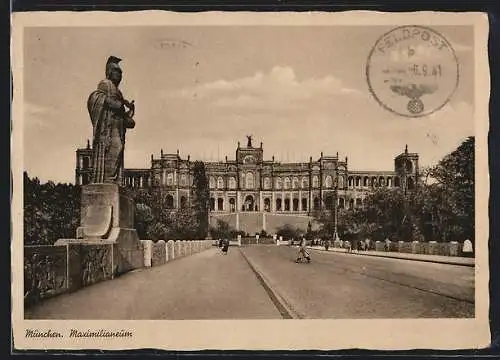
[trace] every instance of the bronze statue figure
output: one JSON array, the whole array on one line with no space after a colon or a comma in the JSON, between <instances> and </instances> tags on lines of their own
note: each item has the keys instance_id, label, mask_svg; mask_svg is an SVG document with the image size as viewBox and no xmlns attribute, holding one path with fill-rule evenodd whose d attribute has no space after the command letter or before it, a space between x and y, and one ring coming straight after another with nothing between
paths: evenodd
<instances>
[{"instance_id":1,"label":"bronze statue figure","mask_svg":"<svg viewBox=\"0 0 500 360\"><path fill-rule=\"evenodd\" d=\"M91 183L115 183L120 185L122 178L126 129L134 128L135 124L133 118L135 110L135 106L134 101L126 101L118 87L122 79L122 71L119 65L120 59L114 56L110 56L107 61L106 68L106 79L101 81L98 85L97 89L90 94L87 102L87 106L93 127L93 157L92 161L93 173Z\"/></svg>"},{"instance_id":2,"label":"bronze statue figure","mask_svg":"<svg viewBox=\"0 0 500 360\"><path fill-rule=\"evenodd\" d=\"M248 135L246 136L248 140L247 147L252 147L252 135Z\"/></svg>"}]
</instances>

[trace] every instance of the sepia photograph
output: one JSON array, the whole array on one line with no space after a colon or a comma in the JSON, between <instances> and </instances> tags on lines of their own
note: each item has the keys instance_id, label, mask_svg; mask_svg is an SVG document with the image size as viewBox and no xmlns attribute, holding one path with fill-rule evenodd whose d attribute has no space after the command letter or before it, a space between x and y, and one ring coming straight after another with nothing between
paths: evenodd
<instances>
[{"instance_id":1,"label":"sepia photograph","mask_svg":"<svg viewBox=\"0 0 500 360\"><path fill-rule=\"evenodd\" d=\"M222 335L234 326L235 348L268 348L255 332L282 334L286 338L286 327L300 329L296 335L316 349L327 334L315 339L315 332L338 332L336 320L350 330L322 347L354 346L363 347L376 337L396 331L396 320L406 330L423 325L412 335L422 347L433 329L448 342L459 342L456 329L443 336L438 327L473 329L483 346L486 342L488 294L487 283L488 205L487 128L488 78L486 46L487 18L479 15L458 18L431 16L382 18L380 14L352 14L353 23L318 18L318 23L296 13L292 18L243 16L195 15L145 23L145 13L132 26L112 16L108 27L97 14L89 25L66 14L56 26L45 19L19 23L14 52L16 101L13 166L16 221L13 244L15 318L24 347L42 340L68 347L69 341L93 341L116 348L138 335L134 325L121 324L179 324L178 338L198 320L212 320L199 327L202 349ZM365 319L370 335L355 342L350 334L362 333ZM219 321L225 332L206 333ZM252 330L246 341L235 340Z\"/></svg>"}]
</instances>

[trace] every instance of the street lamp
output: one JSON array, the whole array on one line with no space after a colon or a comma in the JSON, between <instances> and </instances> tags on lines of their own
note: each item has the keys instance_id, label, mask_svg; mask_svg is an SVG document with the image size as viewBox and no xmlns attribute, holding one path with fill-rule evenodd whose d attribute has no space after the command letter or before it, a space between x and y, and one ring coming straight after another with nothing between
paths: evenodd
<instances>
[{"instance_id":1,"label":"street lamp","mask_svg":"<svg viewBox=\"0 0 500 360\"><path fill-rule=\"evenodd\" d=\"M206 202L207 218L207 226L206 230L207 232L207 236L210 240L211 237L210 232L210 200Z\"/></svg>"},{"instance_id":2,"label":"street lamp","mask_svg":"<svg viewBox=\"0 0 500 360\"><path fill-rule=\"evenodd\" d=\"M338 192L338 184L335 185L335 190L334 195L335 193L334 200L334 230L333 239L335 242L338 238L338 225L337 210Z\"/></svg>"}]
</instances>

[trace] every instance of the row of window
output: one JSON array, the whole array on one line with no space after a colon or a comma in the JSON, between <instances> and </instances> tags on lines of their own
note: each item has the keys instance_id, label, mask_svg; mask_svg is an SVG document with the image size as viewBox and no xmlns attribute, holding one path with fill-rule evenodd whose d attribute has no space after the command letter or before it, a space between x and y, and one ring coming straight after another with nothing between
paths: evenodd
<instances>
[{"instance_id":1,"label":"row of window","mask_svg":"<svg viewBox=\"0 0 500 360\"><path fill-rule=\"evenodd\" d=\"M307 198L302 198L300 202L299 199L295 198L291 200L286 197L283 201L280 197L275 200L275 205L274 209L271 209L271 198L264 198L264 211L308 211L308 202ZM350 209L365 205L365 199L351 199L347 201L343 198L339 196L337 204L340 209ZM227 211L224 199L222 198L210 198L210 211ZM252 196L247 196L244 202L241 206L241 211L258 211L258 206L255 204ZM334 209L334 198L331 196L327 196L324 200L324 207L327 209ZM235 198L229 198L229 211L232 212L236 211L236 202ZM319 210L321 206L320 198L316 197L313 200L313 210Z\"/></svg>"},{"instance_id":2,"label":"row of window","mask_svg":"<svg viewBox=\"0 0 500 360\"><path fill-rule=\"evenodd\" d=\"M296 189L300 188L307 189L309 186L309 179L306 177L302 177L299 181L299 177L286 177L283 179L280 177L276 177L274 185L275 189ZM242 175L240 181L241 188L248 189L255 189L255 178L253 173L249 172ZM221 189L225 188L224 178L220 176L216 179L212 175L209 179L209 187L212 189L216 188ZM228 177L228 189L236 189L237 186L235 177ZM265 177L263 180L263 185L264 189L272 189L271 178ZM333 187L333 177L329 175L325 177L325 187L329 188ZM319 187L319 177L315 175L312 179L313 187ZM339 177L339 186L343 187L343 177Z\"/></svg>"},{"instance_id":3,"label":"row of window","mask_svg":"<svg viewBox=\"0 0 500 360\"><path fill-rule=\"evenodd\" d=\"M386 186L390 187L395 186L400 186L399 176L394 178L390 177L354 177L350 176L348 179L348 187L365 187ZM274 189L296 189L300 188L305 189L309 189L309 180L306 176L300 179L297 177L285 177L283 180L280 176L274 179ZM250 172L242 175L240 183L241 188L248 189L255 189L255 183L254 174ZM225 184L222 175L216 178L212 176L209 179L209 187L212 189L225 189ZM333 189L334 183L332 176L326 175L324 182L324 187ZM236 189L237 186L235 177L228 177L228 189ZM271 178L265 177L263 181L263 189L271 189ZM319 188L319 177L315 175L312 178L312 188ZM338 176L338 188L344 188L344 176Z\"/></svg>"},{"instance_id":4,"label":"row of window","mask_svg":"<svg viewBox=\"0 0 500 360\"><path fill-rule=\"evenodd\" d=\"M374 187L378 186L397 187L401 186L399 177L363 177L359 176L357 177L349 176L347 185L349 188L360 187ZM305 189L309 189L309 181L307 177L302 177L299 181L299 177L286 177L283 179L278 176L275 180L275 189L296 189L300 188ZM242 177L240 184L243 189L255 189L254 174L249 172ZM124 181L126 186L137 187L142 187L146 186L147 181L140 177L126 177ZM209 187L212 189L225 189L225 184L222 175L217 178L210 176L209 181ZM324 188L333 188L333 177L329 175L325 177ZM166 177L166 186L175 186L173 173L169 173ZM228 189L236 189L237 186L235 177L228 177ZM189 177L185 174L180 174L179 181L181 186L187 186ZM312 188L319 188L319 177L315 175L312 179ZM271 189L271 178L265 177L263 183L265 189ZM339 188L344 188L344 176L338 177L338 184ZM161 186L161 176L158 174L155 178L154 185ZM80 184L86 184L88 180L85 175L80 175ZM413 187L413 180L409 177L408 184L409 188Z\"/></svg>"}]
</instances>

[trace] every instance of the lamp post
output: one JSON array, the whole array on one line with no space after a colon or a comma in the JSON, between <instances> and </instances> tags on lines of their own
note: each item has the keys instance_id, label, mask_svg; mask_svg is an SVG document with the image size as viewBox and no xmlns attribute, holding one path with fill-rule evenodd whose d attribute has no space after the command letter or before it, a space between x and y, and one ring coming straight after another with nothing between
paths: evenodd
<instances>
[{"instance_id":1,"label":"lamp post","mask_svg":"<svg viewBox=\"0 0 500 360\"><path fill-rule=\"evenodd\" d=\"M338 225L337 210L338 192L338 184L335 185L335 190L334 195L335 193L334 200L334 230L333 239L335 242L338 238Z\"/></svg>"},{"instance_id":2,"label":"lamp post","mask_svg":"<svg viewBox=\"0 0 500 360\"><path fill-rule=\"evenodd\" d=\"M207 226L206 230L207 232L207 236L210 240L211 239L210 230L210 205L209 201L206 202L207 218Z\"/></svg>"}]
</instances>

